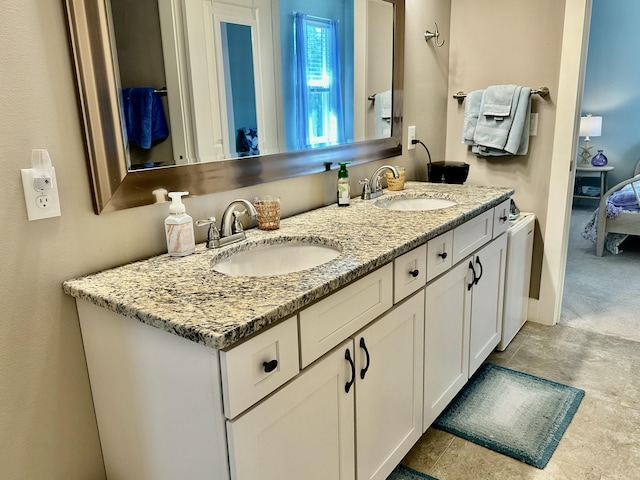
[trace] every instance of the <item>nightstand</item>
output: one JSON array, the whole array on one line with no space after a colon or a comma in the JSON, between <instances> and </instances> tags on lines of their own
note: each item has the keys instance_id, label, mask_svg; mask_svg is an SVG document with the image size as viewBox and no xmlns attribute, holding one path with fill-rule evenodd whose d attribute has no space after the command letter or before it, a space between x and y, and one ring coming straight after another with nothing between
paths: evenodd
<instances>
[{"instance_id":1,"label":"nightstand","mask_svg":"<svg viewBox=\"0 0 640 480\"><path fill-rule=\"evenodd\" d=\"M606 182L607 173L614 170L614 167L608 165L600 167L590 166L583 166L577 165L576 168L573 198L596 199L600 199L603 194L607 192L607 180ZM581 187L578 180L579 177L600 177L600 194L596 196L584 195L580 189Z\"/></svg>"}]
</instances>

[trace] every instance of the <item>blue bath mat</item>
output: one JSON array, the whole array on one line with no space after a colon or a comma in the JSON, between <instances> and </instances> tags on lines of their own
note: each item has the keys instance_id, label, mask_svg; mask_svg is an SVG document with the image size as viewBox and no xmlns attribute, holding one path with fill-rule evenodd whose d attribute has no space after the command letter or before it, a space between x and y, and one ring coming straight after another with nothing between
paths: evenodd
<instances>
[{"instance_id":1,"label":"blue bath mat","mask_svg":"<svg viewBox=\"0 0 640 480\"><path fill-rule=\"evenodd\" d=\"M541 469L546 466L584 397L585 391L489 363L482 366L458 395L436 421L433 426L495 451L509 456Z\"/></svg>"},{"instance_id":2,"label":"blue bath mat","mask_svg":"<svg viewBox=\"0 0 640 480\"><path fill-rule=\"evenodd\" d=\"M400 464L394 470L391 474L386 480L437 480L435 478Z\"/></svg>"}]
</instances>

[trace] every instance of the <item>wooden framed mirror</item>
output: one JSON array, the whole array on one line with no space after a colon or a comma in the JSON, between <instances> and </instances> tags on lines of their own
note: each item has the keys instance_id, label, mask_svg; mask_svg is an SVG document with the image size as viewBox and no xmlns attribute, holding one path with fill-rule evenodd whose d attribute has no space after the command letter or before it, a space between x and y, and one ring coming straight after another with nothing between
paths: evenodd
<instances>
[{"instance_id":1,"label":"wooden framed mirror","mask_svg":"<svg viewBox=\"0 0 640 480\"><path fill-rule=\"evenodd\" d=\"M390 131L385 137L361 139L351 136L343 143L333 145L329 143L304 149L282 149L267 154L218 159L204 162L192 158L186 164L162 165L145 168L132 168L130 150L122 108L122 89L118 56L114 46L114 30L110 0L65 0L66 4L71 47L75 64L80 110L83 123L95 212L99 214L158 202L155 191L188 191L193 196L207 194L336 169L339 161L348 161L355 165L402 154L402 120L404 53L404 0L355 0L356 8L363 2L392 7L389 32L392 39L392 70L389 74L391 85ZM366 84L357 83L352 89L354 109L361 108L372 110L375 91L369 91ZM186 107L180 114L184 120L183 128L187 136L193 136L193 124L198 123L192 111ZM160 10L174 10L184 5L186 0L159 0ZM353 69L356 77L367 67L366 62L358 53L356 44ZM370 64L375 64L376 51L369 51ZM206 0L198 0L207 8L216 3ZM185 19L178 16L174 20L179 27ZM287 96L273 91L273 98ZM185 89L180 91L180 99L186 98ZM379 37L374 33L368 36L373 40ZM261 96L271 96L269 90ZM178 47L182 40L178 34Z\"/></svg>"}]
</instances>

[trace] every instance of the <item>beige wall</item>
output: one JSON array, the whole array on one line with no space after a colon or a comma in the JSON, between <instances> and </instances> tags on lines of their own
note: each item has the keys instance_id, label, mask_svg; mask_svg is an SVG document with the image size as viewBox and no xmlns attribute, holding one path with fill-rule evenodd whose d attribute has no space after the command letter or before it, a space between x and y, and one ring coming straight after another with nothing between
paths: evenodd
<instances>
[{"instance_id":1,"label":"beige wall","mask_svg":"<svg viewBox=\"0 0 640 480\"><path fill-rule=\"evenodd\" d=\"M521 210L535 213L538 219L532 277L532 296L537 298L542 265L542 241L545 231L556 113L565 2L554 0L539 0L535 2L516 2L509 0L452 0L449 94L460 91L468 92L495 84L516 84L536 88L547 85L552 93L546 98L532 96L532 111L539 113L538 135L532 138L528 155L488 159L471 154L461 142L464 103L460 105L449 97L447 123L446 160L465 161L471 165L468 183L477 184L513 186L516 190L514 199Z\"/></svg>"},{"instance_id":2,"label":"beige wall","mask_svg":"<svg viewBox=\"0 0 640 480\"><path fill-rule=\"evenodd\" d=\"M166 205L142 207L100 216L93 215L62 3L49 0L4 0L0 5L0 103L0 171L3 179L0 197L7 223L0 238L2 276L0 298L0 479L96 479L104 476L96 425L74 302L60 290L63 280L164 252L162 221L167 213ZM512 185L517 189L516 199L521 208L538 214L543 235L552 223L548 192L566 196L566 178L557 186L550 174L552 154L556 155L553 168L562 172L565 154L557 155L557 134L568 135L571 130L555 124L565 3L552 0L513 2L506 0L406 0L407 23L406 27L404 125L415 125L417 137L428 145L435 160L465 160L472 164L469 183ZM497 83L514 83L535 87L546 85L552 90L549 101L537 101L534 108L539 112L539 135L533 139L529 155L520 159L484 161L467 154L460 142L462 110L449 95L458 90L468 91ZM229 201L237 197L251 198L255 193L276 192L282 196L285 216L335 202L335 171L186 200L188 211L197 218L220 214ZM27 221L19 169L29 167L31 148L48 148L52 155L60 188L62 217L32 222ZM409 178L426 179L426 156L423 149L405 151L403 158L389 159L389 163L407 165ZM423 33L437 21L446 45L440 49L424 41ZM352 189L357 190L357 179L369 175L380 163L351 169ZM555 274L547 283L552 295L559 291ZM553 224L562 230L563 214L556 213ZM569 124L571 113L561 117Z\"/></svg>"},{"instance_id":3,"label":"beige wall","mask_svg":"<svg viewBox=\"0 0 640 480\"><path fill-rule=\"evenodd\" d=\"M0 145L2 184L0 198L7 223L0 238L2 275L0 293L0 479L100 479L104 473L74 300L61 293L63 280L164 252L163 219L167 214L166 205L142 207L100 216L93 215L62 3L49 0L3 0L0 6L0 82L2 93L0 121ZM443 26L449 24L449 0L407 0L405 98L405 125L416 124L419 137L438 155L444 155L444 136L447 59L447 48L433 50L421 39L425 28L434 20ZM335 172L186 200L187 209L195 218L218 215L231 199L269 191L281 194L286 215L335 202ZM60 189L62 217L27 222L19 169L29 168L31 148L47 148L53 160ZM407 165L412 178L414 152L419 164L418 175L424 175L424 152L416 151L390 162ZM358 179L370 174L378 164L351 169L352 187L355 191ZM200 241L205 232L198 232Z\"/></svg>"}]
</instances>

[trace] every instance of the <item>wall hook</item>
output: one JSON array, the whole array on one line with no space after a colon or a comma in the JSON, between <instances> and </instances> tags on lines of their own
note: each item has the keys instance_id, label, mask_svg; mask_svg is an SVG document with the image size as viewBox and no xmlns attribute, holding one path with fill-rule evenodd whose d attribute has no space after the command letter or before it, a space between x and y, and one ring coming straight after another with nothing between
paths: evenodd
<instances>
[{"instance_id":1,"label":"wall hook","mask_svg":"<svg viewBox=\"0 0 640 480\"><path fill-rule=\"evenodd\" d=\"M435 32L425 31L424 38L425 36L425 40L428 44L428 41L432 38L433 38L437 47L441 47L443 46L445 42L444 40L440 41L439 40L440 33L439 32L438 27L436 22L434 22L435 26Z\"/></svg>"}]
</instances>

